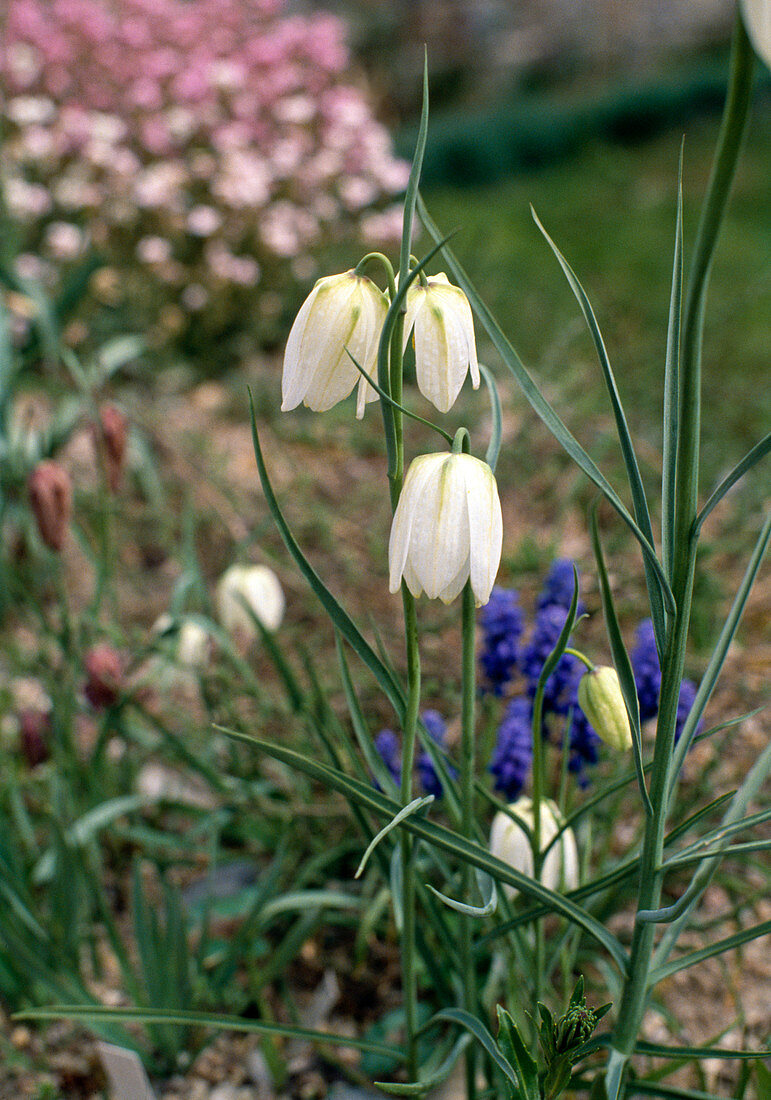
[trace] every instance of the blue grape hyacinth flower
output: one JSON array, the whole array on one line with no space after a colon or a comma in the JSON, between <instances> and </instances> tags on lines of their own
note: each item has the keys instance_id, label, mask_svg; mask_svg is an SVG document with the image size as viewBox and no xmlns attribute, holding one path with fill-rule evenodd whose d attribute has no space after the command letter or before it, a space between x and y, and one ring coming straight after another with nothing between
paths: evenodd
<instances>
[{"instance_id":1,"label":"blue grape hyacinth flower","mask_svg":"<svg viewBox=\"0 0 771 1100\"><path fill-rule=\"evenodd\" d=\"M426 750L417 755L417 769L421 784L426 794L430 794L439 799L443 794L443 786L436 772L431 756ZM422 720L430 736L440 749L445 749L446 724L439 711L428 709L421 713ZM452 765L448 763L448 770L453 779L457 778L458 772Z\"/></svg>"},{"instance_id":2,"label":"blue grape hyacinth flower","mask_svg":"<svg viewBox=\"0 0 771 1100\"><path fill-rule=\"evenodd\" d=\"M401 779L401 748L399 740L394 732L390 729L383 729L374 737L374 745L395 782L399 786ZM380 789L379 784L375 780L375 786Z\"/></svg>"},{"instance_id":3,"label":"blue grape hyacinth flower","mask_svg":"<svg viewBox=\"0 0 771 1100\"><path fill-rule=\"evenodd\" d=\"M532 733L532 708L530 700L523 695L513 699L507 707L498 731L496 746L489 768L494 777L494 788L498 791L509 801L515 800L521 792L525 784L531 768L533 752Z\"/></svg>"},{"instance_id":4,"label":"blue grape hyacinth flower","mask_svg":"<svg viewBox=\"0 0 771 1100\"><path fill-rule=\"evenodd\" d=\"M548 606L553 605L569 609L572 601L575 586L574 563L571 559L563 558L554 561L545 580L541 593L538 597L536 607L538 611ZM577 614L581 616L586 608L580 598L577 604Z\"/></svg>"},{"instance_id":5,"label":"blue grape hyacinth flower","mask_svg":"<svg viewBox=\"0 0 771 1100\"><path fill-rule=\"evenodd\" d=\"M524 621L523 613L518 604L519 597L517 591L496 586L492 591L490 599L481 612L480 619L483 641L479 659L487 682L482 686L500 697L516 672L519 653L519 642L523 631Z\"/></svg>"},{"instance_id":6,"label":"blue grape hyacinth flower","mask_svg":"<svg viewBox=\"0 0 771 1100\"><path fill-rule=\"evenodd\" d=\"M652 621L646 618L638 627L635 634L636 644L630 656L639 702L640 718L643 722L655 716L658 710L661 681L661 674Z\"/></svg>"}]
</instances>

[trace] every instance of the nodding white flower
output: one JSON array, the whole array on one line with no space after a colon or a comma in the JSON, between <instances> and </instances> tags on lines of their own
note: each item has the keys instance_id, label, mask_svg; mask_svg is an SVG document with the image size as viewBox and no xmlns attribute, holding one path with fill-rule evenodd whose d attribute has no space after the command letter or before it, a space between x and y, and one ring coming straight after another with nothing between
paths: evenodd
<instances>
[{"instance_id":1,"label":"nodding white flower","mask_svg":"<svg viewBox=\"0 0 771 1100\"><path fill-rule=\"evenodd\" d=\"M616 670L608 666L598 666L592 670L585 672L578 684L578 702L585 715L600 738L614 749L622 752L632 747L632 733L622 691Z\"/></svg>"},{"instance_id":2,"label":"nodding white flower","mask_svg":"<svg viewBox=\"0 0 771 1100\"><path fill-rule=\"evenodd\" d=\"M217 583L215 600L218 616L223 627L230 633L248 642L253 640L258 632L250 612L270 631L277 629L282 620L285 606L283 591L279 581L274 572L266 566L233 565L227 569Z\"/></svg>"},{"instance_id":3,"label":"nodding white flower","mask_svg":"<svg viewBox=\"0 0 771 1100\"><path fill-rule=\"evenodd\" d=\"M744 23L749 37L758 56L771 68L771 3L767 0L741 0L740 6Z\"/></svg>"},{"instance_id":4,"label":"nodding white flower","mask_svg":"<svg viewBox=\"0 0 771 1100\"><path fill-rule=\"evenodd\" d=\"M426 287L415 281L407 291L404 330L404 347L414 329L416 374L419 391L441 412L447 412L453 405L470 368L473 388L478 388L480 381L471 308L463 290L451 284L443 272L428 278Z\"/></svg>"},{"instance_id":5,"label":"nodding white flower","mask_svg":"<svg viewBox=\"0 0 771 1100\"><path fill-rule=\"evenodd\" d=\"M525 831L513 819L500 810L493 819L490 838L490 849L492 854L519 872L532 878L534 873L534 864L531 844ZM549 850L543 862L540 877L541 884L554 891L564 891L576 889L579 879L579 863L577 845L573 831L569 828L563 831L559 838ZM552 800L544 799L540 805L540 848L543 852L556 835L564 820L557 806ZM509 806L532 830L535 819L532 800L529 796L522 796ZM519 892L513 887L504 883L503 888L508 897L513 897Z\"/></svg>"},{"instance_id":6,"label":"nodding white flower","mask_svg":"<svg viewBox=\"0 0 771 1100\"><path fill-rule=\"evenodd\" d=\"M211 656L212 640L207 630L192 618L185 617L177 621L168 613L163 613L153 625L152 632L159 636L173 633L174 641L173 651L176 662L181 666L193 670L204 669L208 664Z\"/></svg>"},{"instance_id":7,"label":"nodding white flower","mask_svg":"<svg viewBox=\"0 0 771 1100\"><path fill-rule=\"evenodd\" d=\"M469 579L478 607L488 602L500 562L502 543L502 516L496 481L491 469L486 463L467 454L440 453L420 456L413 460L406 475L392 524L389 547L390 591L397 592L403 577L411 593L417 597L424 591L429 598L438 598L447 603L452 602Z\"/></svg>"},{"instance_id":8,"label":"nodding white flower","mask_svg":"<svg viewBox=\"0 0 771 1100\"><path fill-rule=\"evenodd\" d=\"M302 403L316 411L326 411L349 395L358 381L357 418L363 416L365 403L377 399L377 393L358 371L351 357L371 376L376 368L378 343L388 307L387 298L369 278L358 275L352 270L318 280L302 306L293 324L287 341L284 359L282 385L282 411L289 411Z\"/></svg>"}]
</instances>

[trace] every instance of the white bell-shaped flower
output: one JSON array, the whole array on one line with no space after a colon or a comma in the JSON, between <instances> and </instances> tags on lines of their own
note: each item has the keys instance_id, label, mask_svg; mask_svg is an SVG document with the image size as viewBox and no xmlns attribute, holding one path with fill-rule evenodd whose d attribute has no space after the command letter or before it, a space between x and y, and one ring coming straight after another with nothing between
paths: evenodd
<instances>
[{"instance_id":1,"label":"white bell-shaped flower","mask_svg":"<svg viewBox=\"0 0 771 1100\"><path fill-rule=\"evenodd\" d=\"M284 614L285 602L282 588L274 572L266 566L256 565L233 565L226 570L217 583L215 595L215 602L219 619L227 632L247 642L253 640L258 631L253 621L250 610L266 629L273 631L280 625Z\"/></svg>"},{"instance_id":2,"label":"white bell-shaped flower","mask_svg":"<svg viewBox=\"0 0 771 1100\"><path fill-rule=\"evenodd\" d=\"M296 317L289 334L285 350L282 381L282 411L292 410L301 403L316 411L326 411L349 395L358 381L357 417L363 416L365 403L377 399L377 393L356 368L351 357L372 377L376 368L378 344L388 307L387 298L369 278L358 275L352 270L318 280Z\"/></svg>"},{"instance_id":3,"label":"white bell-shaped flower","mask_svg":"<svg viewBox=\"0 0 771 1100\"><path fill-rule=\"evenodd\" d=\"M193 670L200 670L206 667L211 657L212 639L209 633L194 619L187 617L177 621L168 613L163 613L152 626L152 633L158 636L172 635L172 644L171 649L175 662L180 666Z\"/></svg>"},{"instance_id":4,"label":"white bell-shaped flower","mask_svg":"<svg viewBox=\"0 0 771 1100\"><path fill-rule=\"evenodd\" d=\"M470 368L473 388L478 388L480 381L472 313L468 300L460 288L451 284L443 272L428 278L425 287L416 281L407 290L404 330L404 347L414 329L416 373L417 383L421 393L441 412L447 412L453 405Z\"/></svg>"},{"instance_id":5,"label":"white bell-shaped flower","mask_svg":"<svg viewBox=\"0 0 771 1100\"><path fill-rule=\"evenodd\" d=\"M397 592L403 577L411 593L416 597L423 593L449 604L460 592L469 579L477 607L488 602L500 562L502 543L502 516L496 481L491 469L485 462L466 454L441 453L420 456L413 460L406 475L392 524L389 547L390 591Z\"/></svg>"},{"instance_id":6,"label":"white bell-shaped flower","mask_svg":"<svg viewBox=\"0 0 771 1100\"><path fill-rule=\"evenodd\" d=\"M519 872L532 878L534 874L534 864L531 844L525 831L513 819L500 810L493 819L490 838L490 850L493 855ZM573 831L569 828L564 830L545 856L541 871L540 882L551 890L563 892L577 888L579 881L579 863L577 845ZM557 834L564 821L558 807L552 800L544 799L540 805L540 850L544 851ZM522 796L509 806L525 823L532 830L535 818L532 800L527 796ZM504 884L504 892L511 898L519 892L510 885Z\"/></svg>"},{"instance_id":7,"label":"white bell-shaped flower","mask_svg":"<svg viewBox=\"0 0 771 1100\"><path fill-rule=\"evenodd\" d=\"M758 56L771 68L771 2L767 0L741 0L740 4L744 23L749 37Z\"/></svg>"}]
</instances>

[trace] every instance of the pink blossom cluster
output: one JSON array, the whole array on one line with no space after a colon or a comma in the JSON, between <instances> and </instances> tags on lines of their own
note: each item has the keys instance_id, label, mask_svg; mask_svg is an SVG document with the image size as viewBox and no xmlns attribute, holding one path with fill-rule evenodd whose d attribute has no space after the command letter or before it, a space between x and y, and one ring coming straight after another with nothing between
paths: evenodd
<instances>
[{"instance_id":1,"label":"pink blossom cluster","mask_svg":"<svg viewBox=\"0 0 771 1100\"><path fill-rule=\"evenodd\" d=\"M388 133L374 118L364 92L349 77L350 64L341 20L330 14L286 15L279 0L8 0L0 65L7 121L2 152L5 206L26 229L40 274L48 263L74 260L91 241L122 266L128 255L141 275L135 282L153 300L172 304L180 317L208 310L227 314L241 291L266 314L277 309L276 290L314 275L314 249L353 228L372 241L387 240L398 226L395 207L382 209L405 186L408 166L393 157Z\"/></svg>"}]
</instances>

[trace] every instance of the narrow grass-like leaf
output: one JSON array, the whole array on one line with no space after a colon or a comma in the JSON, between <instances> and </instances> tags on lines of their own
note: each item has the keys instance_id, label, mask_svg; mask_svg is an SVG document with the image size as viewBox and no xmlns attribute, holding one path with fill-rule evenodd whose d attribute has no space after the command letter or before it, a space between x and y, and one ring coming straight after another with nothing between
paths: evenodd
<instances>
[{"instance_id":1,"label":"narrow grass-like leaf","mask_svg":"<svg viewBox=\"0 0 771 1100\"><path fill-rule=\"evenodd\" d=\"M614 663L629 718L632 737L632 749L638 787L646 814L653 815L653 809L645 781L645 767L643 758L639 706L633 670L621 633L616 613L598 530L596 502L590 513L590 533L597 566L605 623Z\"/></svg>"},{"instance_id":2,"label":"narrow grass-like leaf","mask_svg":"<svg viewBox=\"0 0 771 1100\"><path fill-rule=\"evenodd\" d=\"M152 800L143 795L127 795L114 798L102 803L88 811L65 832L67 845L80 846L88 842L102 829L120 817L143 808ZM33 881L39 885L49 881L54 871L55 863L55 854L51 849L43 854L33 870Z\"/></svg>"},{"instance_id":3,"label":"narrow grass-like leaf","mask_svg":"<svg viewBox=\"0 0 771 1100\"><path fill-rule=\"evenodd\" d=\"M679 740L674 750L670 773L670 796L674 793L683 763L699 723L719 677L730 645L735 635L748 598L771 538L771 513L769 513L759 535L749 563L706 669L701 679L693 704L684 724Z\"/></svg>"},{"instance_id":4,"label":"narrow grass-like leaf","mask_svg":"<svg viewBox=\"0 0 771 1100\"><path fill-rule=\"evenodd\" d=\"M301 1027L256 1021L218 1013L132 1008L111 1008L96 1006L70 1005L58 1005L26 1010L16 1015L16 1019L48 1020L66 1018L91 1023L115 1021L195 1026L241 1032L265 1034L326 1044L349 1046L361 1050L387 1055L401 1061L403 1052L397 1047L381 1043Z\"/></svg>"},{"instance_id":5,"label":"narrow grass-like leaf","mask_svg":"<svg viewBox=\"0 0 771 1100\"><path fill-rule=\"evenodd\" d=\"M664 601L668 610L674 612L676 603L653 546L643 533L613 488L587 453L543 396L496 320L480 297L473 284L450 248L444 244L442 248L447 263L507 367L515 377L526 399L566 452L605 496L638 541L648 562L660 581ZM419 197L418 208L422 221L437 242L443 238L429 214L423 200Z\"/></svg>"},{"instance_id":6,"label":"narrow grass-like leaf","mask_svg":"<svg viewBox=\"0 0 771 1100\"><path fill-rule=\"evenodd\" d=\"M461 1054L472 1040L471 1034L467 1032L458 1038L447 1056L435 1071L426 1074L413 1083L375 1082L376 1087L387 1094L402 1096L421 1096L439 1086L446 1080Z\"/></svg>"},{"instance_id":7,"label":"narrow grass-like leaf","mask_svg":"<svg viewBox=\"0 0 771 1100\"><path fill-rule=\"evenodd\" d=\"M429 110L429 92L427 48L424 52L424 58L421 113L415 151L413 156L411 168L404 199L403 224L400 251L400 272L403 278L409 268L412 233L423 161L427 139Z\"/></svg>"},{"instance_id":8,"label":"narrow grass-like leaf","mask_svg":"<svg viewBox=\"0 0 771 1100\"><path fill-rule=\"evenodd\" d=\"M705 848L709 845L719 841L724 841L737 834L765 823L771 819L771 809L766 809L727 824L723 824L711 830L695 842L676 853L676 857L686 856ZM715 802L706 809L714 809Z\"/></svg>"},{"instance_id":9,"label":"narrow grass-like leaf","mask_svg":"<svg viewBox=\"0 0 771 1100\"><path fill-rule=\"evenodd\" d=\"M287 548L294 559L298 567L326 611L335 627L348 642L363 662L372 672L401 720L404 714L404 696L402 688L390 671L383 663L307 560L291 532L278 503L267 473L259 441L252 398L250 392L250 411L253 442L259 475L266 501Z\"/></svg>"},{"instance_id":10,"label":"narrow grass-like leaf","mask_svg":"<svg viewBox=\"0 0 771 1100\"><path fill-rule=\"evenodd\" d=\"M480 1043L494 1063L514 1086L518 1088L518 1078L515 1070L501 1052L489 1030L475 1017L465 1010L454 1008L448 1008L436 1013L428 1022L427 1027L439 1021L447 1021L458 1025L464 1028Z\"/></svg>"},{"instance_id":11,"label":"narrow grass-like leaf","mask_svg":"<svg viewBox=\"0 0 771 1100\"><path fill-rule=\"evenodd\" d=\"M484 903L480 906L475 906L458 901L442 893L429 884L427 888L441 901L450 908L472 918L482 918L490 915L496 911L498 899L496 885L492 878L477 870L477 880L480 893ZM487 901L483 900L487 894Z\"/></svg>"},{"instance_id":12,"label":"narrow grass-like leaf","mask_svg":"<svg viewBox=\"0 0 771 1100\"><path fill-rule=\"evenodd\" d=\"M683 855L678 854L665 861L663 865L663 870L668 871L705 860L717 859L721 860L733 856L747 854L758 851L765 851L771 848L771 839L751 841L742 844L722 846L701 851L696 851Z\"/></svg>"},{"instance_id":13,"label":"narrow grass-like leaf","mask_svg":"<svg viewBox=\"0 0 771 1100\"><path fill-rule=\"evenodd\" d=\"M499 1025L498 1044L502 1051L508 1056L508 1060L513 1063L517 1075L519 1088L519 1100L541 1100L541 1090L539 1086L538 1069L537 1063L523 1041L517 1027L506 1010L498 1004L497 1011Z\"/></svg>"},{"instance_id":14,"label":"narrow grass-like leaf","mask_svg":"<svg viewBox=\"0 0 771 1100\"><path fill-rule=\"evenodd\" d=\"M647 1041L641 1040L635 1044L635 1053L665 1058L681 1058L689 1060L698 1059L718 1059L723 1058L733 1060L764 1058L771 1056L771 1049L747 1050L738 1050L730 1048L713 1047L668 1046Z\"/></svg>"},{"instance_id":15,"label":"narrow grass-like leaf","mask_svg":"<svg viewBox=\"0 0 771 1100\"><path fill-rule=\"evenodd\" d=\"M384 791L393 797L398 797L398 787L380 755L377 751L370 736L342 646L340 637L336 632L336 645L343 689L357 742L371 773Z\"/></svg>"},{"instance_id":16,"label":"narrow grass-like leaf","mask_svg":"<svg viewBox=\"0 0 771 1100\"><path fill-rule=\"evenodd\" d=\"M491 426L491 435L486 454L485 460L487 464L494 472L496 468L501 445L502 427L502 415L500 398L494 375L485 365L479 364L480 372L487 388L490 402Z\"/></svg>"},{"instance_id":17,"label":"narrow grass-like leaf","mask_svg":"<svg viewBox=\"0 0 771 1100\"><path fill-rule=\"evenodd\" d=\"M741 946L746 943L771 933L771 920L767 920L723 939L712 943L705 947L680 956L657 968L650 973L648 983L651 988L664 979L680 971L691 967L709 958Z\"/></svg>"},{"instance_id":18,"label":"narrow grass-like leaf","mask_svg":"<svg viewBox=\"0 0 771 1100\"><path fill-rule=\"evenodd\" d=\"M665 964L679 937L680 932L688 920L692 909L709 885L718 866L717 860L712 859L703 861L694 874L692 882L687 892L688 902L677 915L672 923L672 927L666 931L656 949L653 962L654 968ZM769 744L755 762L734 796L723 820L723 824L730 824L745 817L749 805L760 793L771 769L771 744Z\"/></svg>"},{"instance_id":19,"label":"narrow grass-like leaf","mask_svg":"<svg viewBox=\"0 0 771 1100\"><path fill-rule=\"evenodd\" d=\"M694 536L699 532L704 521L714 508L740 478L767 455L771 449L771 433L767 433L748 453L718 485L712 493L694 521Z\"/></svg>"},{"instance_id":20,"label":"narrow grass-like leaf","mask_svg":"<svg viewBox=\"0 0 771 1100\"><path fill-rule=\"evenodd\" d=\"M635 1078L633 1084L633 1094L658 1097L662 1100L721 1100L716 1095L696 1089L690 1089L673 1086L660 1082L639 1079Z\"/></svg>"},{"instance_id":21,"label":"narrow grass-like leaf","mask_svg":"<svg viewBox=\"0 0 771 1100\"><path fill-rule=\"evenodd\" d=\"M580 926L603 946L620 969L624 972L627 962L627 955L619 940L599 921L567 898L514 869L494 856L485 848L434 822L412 816L402 822L401 827L463 861L481 869L499 882L507 883L522 893L537 900ZM356 801L361 807L391 819L402 808L398 803L371 787L319 762L310 759L284 746L263 741L236 730L215 726L222 733L248 744Z\"/></svg>"},{"instance_id":22,"label":"narrow grass-like leaf","mask_svg":"<svg viewBox=\"0 0 771 1100\"><path fill-rule=\"evenodd\" d=\"M662 558L666 574L671 584L674 570L674 537L677 440L679 420L680 352L680 334L682 311L683 273L683 248L682 233L683 199L682 187L683 147L681 143L678 177L677 212L672 280L668 322L665 368L663 414L662 499L661 531L662 537Z\"/></svg>"},{"instance_id":23,"label":"narrow grass-like leaf","mask_svg":"<svg viewBox=\"0 0 771 1100\"><path fill-rule=\"evenodd\" d=\"M618 1100L621 1090L625 1068L629 1060L629 1055L612 1047L609 1051L607 1068L605 1076L605 1089L607 1100Z\"/></svg>"},{"instance_id":24,"label":"narrow grass-like leaf","mask_svg":"<svg viewBox=\"0 0 771 1100\"><path fill-rule=\"evenodd\" d=\"M372 840L365 851L360 862L354 877L359 878L363 872L370 856L380 841L409 817L414 814L428 807L434 800L433 794L424 797L416 798L398 812L389 823L380 830Z\"/></svg>"},{"instance_id":25,"label":"narrow grass-like leaf","mask_svg":"<svg viewBox=\"0 0 771 1100\"><path fill-rule=\"evenodd\" d=\"M531 212L536 224L556 257L576 298L592 338L608 391L633 502L635 520L649 544L654 546L654 538L646 496L633 443L603 338L594 311L580 282L565 258L542 224L531 205ZM644 555L643 559L651 609L651 615L659 653L663 653L665 637L665 626L663 606L663 595L659 573L652 568L648 557Z\"/></svg>"}]
</instances>

